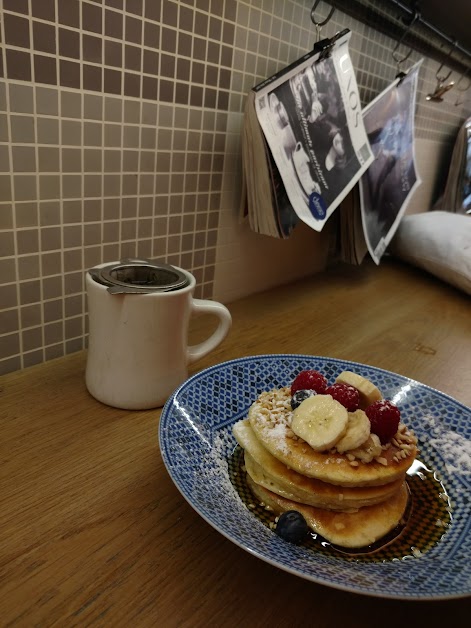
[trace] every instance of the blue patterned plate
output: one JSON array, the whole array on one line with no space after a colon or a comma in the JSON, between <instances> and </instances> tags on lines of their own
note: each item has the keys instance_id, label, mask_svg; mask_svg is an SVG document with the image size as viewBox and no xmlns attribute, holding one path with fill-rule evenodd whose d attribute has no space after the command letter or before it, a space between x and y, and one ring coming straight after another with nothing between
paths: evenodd
<instances>
[{"instance_id":1,"label":"blue patterned plate","mask_svg":"<svg viewBox=\"0 0 471 628\"><path fill-rule=\"evenodd\" d=\"M314 582L352 592L397 599L449 599L471 595L471 441L471 410L450 397L427 386L394 373L357 363L323 357L283 354L247 357L219 364L194 375L176 390L166 403L160 419L159 438L163 460L174 483L191 506L213 527L244 550L277 567ZM441 497L446 499L448 521L435 515L422 517L387 548L387 552L363 556L346 556L320 547L297 546L280 539L247 504L232 472L236 442L232 434L232 425L247 415L248 408L262 391L289 385L299 371L309 368L320 370L331 383L342 370L351 370L372 380L386 397L398 405L404 422L415 431L419 441L419 460L433 472L443 489ZM434 501L441 500L438 491Z\"/></svg>"}]
</instances>

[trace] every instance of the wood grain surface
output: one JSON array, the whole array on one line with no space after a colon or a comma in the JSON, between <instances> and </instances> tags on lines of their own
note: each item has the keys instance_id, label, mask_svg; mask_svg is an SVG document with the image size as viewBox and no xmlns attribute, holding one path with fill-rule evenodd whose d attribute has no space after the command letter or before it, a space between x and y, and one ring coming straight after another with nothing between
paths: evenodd
<instances>
[{"instance_id":1,"label":"wood grain surface","mask_svg":"<svg viewBox=\"0 0 471 628\"><path fill-rule=\"evenodd\" d=\"M0 506L0 626L284 626L351 627L412 625L429 627L457 622L470 607L470 599L434 602L408 602L361 596L321 586L284 572L248 554L218 533L193 511L170 480L160 456L157 435L160 411L123 411L100 404L87 393L84 382L85 351L0 378L1 473ZM191 374L213 364L242 356L269 353L306 353L357 361L400 373L439 389L471 407L471 334L469 297L418 270L387 260L378 267L368 264L358 268L342 267L229 304L234 324L228 337L213 353L193 365ZM215 323L210 319L195 319L189 336L193 342L205 337Z\"/></svg>"}]
</instances>

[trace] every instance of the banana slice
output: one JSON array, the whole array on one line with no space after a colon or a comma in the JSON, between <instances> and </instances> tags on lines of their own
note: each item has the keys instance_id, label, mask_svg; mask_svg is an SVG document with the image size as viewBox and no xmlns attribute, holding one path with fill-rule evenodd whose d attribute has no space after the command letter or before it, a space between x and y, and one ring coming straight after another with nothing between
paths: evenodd
<instances>
[{"instance_id":1,"label":"banana slice","mask_svg":"<svg viewBox=\"0 0 471 628\"><path fill-rule=\"evenodd\" d=\"M360 408L364 410L373 403L383 398L379 389L369 380L360 375L350 371L344 371L339 374L335 381L338 383L342 383L350 385L357 389L360 395Z\"/></svg>"},{"instance_id":2,"label":"banana slice","mask_svg":"<svg viewBox=\"0 0 471 628\"><path fill-rule=\"evenodd\" d=\"M354 412L348 412L348 421L346 433L336 442L335 446L338 452L341 453L360 447L368 438L370 434L370 422L364 411L359 409Z\"/></svg>"},{"instance_id":3,"label":"banana slice","mask_svg":"<svg viewBox=\"0 0 471 628\"><path fill-rule=\"evenodd\" d=\"M353 450L349 451L352 455L366 463L370 462L376 457L381 455L382 451L381 443L379 437L375 434L370 434L367 440L359 447Z\"/></svg>"},{"instance_id":4,"label":"banana slice","mask_svg":"<svg viewBox=\"0 0 471 628\"><path fill-rule=\"evenodd\" d=\"M333 399L331 395L316 395L303 401L294 411L291 426L291 428L295 434L304 440L316 451L325 451L331 448L346 432L348 421L348 412L340 403Z\"/></svg>"}]
</instances>

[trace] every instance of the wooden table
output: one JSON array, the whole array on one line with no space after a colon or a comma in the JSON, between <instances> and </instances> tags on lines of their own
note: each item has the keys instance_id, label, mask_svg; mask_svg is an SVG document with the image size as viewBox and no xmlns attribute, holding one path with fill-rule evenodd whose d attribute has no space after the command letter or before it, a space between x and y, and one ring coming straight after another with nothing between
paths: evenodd
<instances>
[{"instance_id":1,"label":"wooden table","mask_svg":"<svg viewBox=\"0 0 471 628\"><path fill-rule=\"evenodd\" d=\"M0 378L1 472L0 626L296 626L414 626L460 625L462 613L470 608L470 599L435 602L402 602L346 593L309 582L275 568L239 549L202 520L181 496L166 472L159 451L157 436L159 410L131 412L104 406L89 396L84 386L85 351ZM289 352L329 356L353 360L395 371L437 388L471 406L471 334L469 297L414 269L390 260L377 267L367 264L359 268L340 267L315 277L246 298L230 305L234 323L228 338L211 355L195 364L192 373L216 363L246 355ZM192 341L206 336L214 321L198 318L191 332Z\"/></svg>"}]
</instances>

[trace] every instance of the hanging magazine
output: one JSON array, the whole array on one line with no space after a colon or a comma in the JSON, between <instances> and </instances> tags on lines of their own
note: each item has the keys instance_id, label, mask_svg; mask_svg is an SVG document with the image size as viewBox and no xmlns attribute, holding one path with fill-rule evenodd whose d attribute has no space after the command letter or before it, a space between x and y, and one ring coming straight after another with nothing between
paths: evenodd
<instances>
[{"instance_id":1,"label":"hanging magazine","mask_svg":"<svg viewBox=\"0 0 471 628\"><path fill-rule=\"evenodd\" d=\"M453 150L444 192L443 194L434 206L434 209L470 215L471 213L471 116L462 123L457 136Z\"/></svg>"},{"instance_id":2,"label":"hanging magazine","mask_svg":"<svg viewBox=\"0 0 471 628\"><path fill-rule=\"evenodd\" d=\"M365 130L356 80L348 49L351 32L347 29L330 40L328 54L317 48L284 70L255 87L247 99L243 144L244 175L247 188L247 208L252 228L262 233L286 237L299 219L317 231L321 231L326 221L373 161L373 156Z\"/></svg>"},{"instance_id":3,"label":"hanging magazine","mask_svg":"<svg viewBox=\"0 0 471 628\"><path fill-rule=\"evenodd\" d=\"M398 78L364 109L363 116L365 127L375 158L373 163L360 180L360 196L363 227L368 250L375 263L379 264L381 258L396 230L415 189L420 185L421 181L415 167L414 130L415 103L419 68L422 60L411 68L403 79Z\"/></svg>"}]
</instances>

